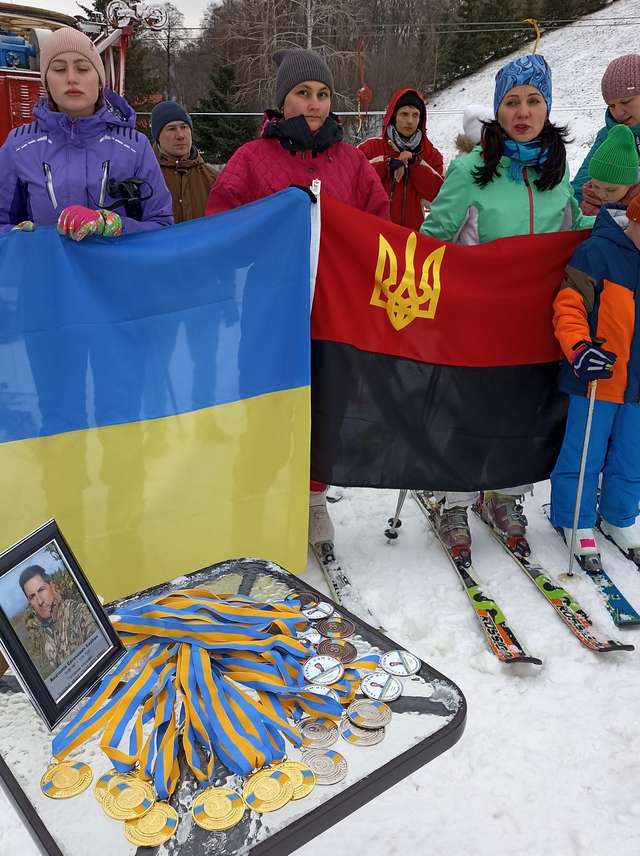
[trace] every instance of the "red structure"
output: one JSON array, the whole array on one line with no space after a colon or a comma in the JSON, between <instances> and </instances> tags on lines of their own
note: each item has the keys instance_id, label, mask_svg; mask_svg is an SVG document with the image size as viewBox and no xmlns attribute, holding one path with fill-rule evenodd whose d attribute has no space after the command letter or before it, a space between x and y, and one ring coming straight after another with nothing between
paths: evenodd
<instances>
[{"instance_id":1,"label":"red structure","mask_svg":"<svg viewBox=\"0 0 640 856\"><path fill-rule=\"evenodd\" d=\"M51 31L63 26L78 26L76 19L60 13L34 8L4 3L0 3L0 144L12 128L30 121L32 107L42 91L38 61L39 44Z\"/></svg>"},{"instance_id":2,"label":"red structure","mask_svg":"<svg viewBox=\"0 0 640 856\"><path fill-rule=\"evenodd\" d=\"M64 26L75 27L88 34L103 57L106 73L106 86L124 95L127 45L135 23L156 30L163 29L168 19L166 9L146 2L132 2L130 6L125 0L112 0L107 7L104 23L94 23L52 11L0 2L0 145L12 128L30 122L32 107L43 90L40 79L39 62L40 47L52 31Z\"/></svg>"}]
</instances>

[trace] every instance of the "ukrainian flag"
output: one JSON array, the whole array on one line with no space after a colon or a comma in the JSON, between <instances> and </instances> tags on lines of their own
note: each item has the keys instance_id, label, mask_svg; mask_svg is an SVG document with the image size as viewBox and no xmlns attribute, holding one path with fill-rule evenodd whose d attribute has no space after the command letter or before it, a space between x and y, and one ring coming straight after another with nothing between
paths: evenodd
<instances>
[{"instance_id":1,"label":"ukrainian flag","mask_svg":"<svg viewBox=\"0 0 640 856\"><path fill-rule=\"evenodd\" d=\"M46 227L31 233L13 232L0 238L0 476L3 498L0 519L0 551L54 516L97 592L109 601L223 559L248 555L268 558L294 571L306 564L310 415L309 315L312 272L311 203L306 193L291 189L226 214L115 240L88 239L77 245Z\"/></svg>"}]
</instances>

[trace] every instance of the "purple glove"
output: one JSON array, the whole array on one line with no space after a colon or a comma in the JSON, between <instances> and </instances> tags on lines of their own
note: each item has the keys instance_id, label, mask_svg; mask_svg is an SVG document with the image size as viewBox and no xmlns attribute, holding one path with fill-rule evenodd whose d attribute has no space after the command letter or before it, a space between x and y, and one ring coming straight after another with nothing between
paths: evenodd
<instances>
[{"instance_id":1,"label":"purple glove","mask_svg":"<svg viewBox=\"0 0 640 856\"><path fill-rule=\"evenodd\" d=\"M595 380L612 378L612 366L617 359L617 355L613 352L600 348L601 342L597 343L583 340L573 346L574 354L571 362L575 375L581 380L588 382Z\"/></svg>"}]
</instances>

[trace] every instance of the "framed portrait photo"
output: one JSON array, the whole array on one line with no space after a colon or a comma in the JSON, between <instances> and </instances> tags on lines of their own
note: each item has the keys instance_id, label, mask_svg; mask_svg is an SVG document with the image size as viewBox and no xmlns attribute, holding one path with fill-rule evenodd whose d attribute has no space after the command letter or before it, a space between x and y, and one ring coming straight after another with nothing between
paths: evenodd
<instances>
[{"instance_id":1,"label":"framed portrait photo","mask_svg":"<svg viewBox=\"0 0 640 856\"><path fill-rule=\"evenodd\" d=\"M51 730L121 657L125 649L55 520L51 520L0 555L0 650L36 709Z\"/></svg>"}]
</instances>

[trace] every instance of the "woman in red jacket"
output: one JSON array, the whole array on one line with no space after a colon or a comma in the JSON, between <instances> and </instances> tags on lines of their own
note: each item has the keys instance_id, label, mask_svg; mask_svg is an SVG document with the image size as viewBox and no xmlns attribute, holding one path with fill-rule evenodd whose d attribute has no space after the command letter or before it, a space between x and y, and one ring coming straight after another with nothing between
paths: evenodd
<instances>
[{"instance_id":1,"label":"woman in red jacket","mask_svg":"<svg viewBox=\"0 0 640 856\"><path fill-rule=\"evenodd\" d=\"M390 200L391 218L394 222L412 229L419 229L424 220L423 200L430 203L434 200L443 182L444 164L442 155L427 137L426 124L427 113L425 101L416 89L406 88L395 92L390 99L383 121L381 137L370 138L362 142L359 147L377 171Z\"/></svg>"},{"instance_id":2,"label":"woman in red jacket","mask_svg":"<svg viewBox=\"0 0 640 856\"><path fill-rule=\"evenodd\" d=\"M260 138L240 146L224 167L210 193L205 213L210 216L262 198L292 185L309 186L316 178L322 181L322 191L342 202L380 217L389 218L388 199L376 172L362 152L342 141L343 130L337 117L331 113L331 102L334 86L331 71L319 55L309 50L296 49L280 51L273 56L277 65L276 90L277 110L268 110ZM334 531L326 506L326 485L311 481L309 520L309 542L318 545L333 545Z\"/></svg>"},{"instance_id":3,"label":"woman in red jacket","mask_svg":"<svg viewBox=\"0 0 640 856\"><path fill-rule=\"evenodd\" d=\"M277 52L273 57L278 66L276 85L277 110L267 110L265 122L259 139L244 144L232 156L220 174L209 196L206 214L215 214L257 200L294 184L308 186L315 179L321 179L322 191L343 202L359 209L389 219L389 207L387 197L376 173L362 153L348 143L342 142L343 130L338 118L330 112L334 84L331 72L321 57L312 51L298 49Z\"/></svg>"}]
</instances>

